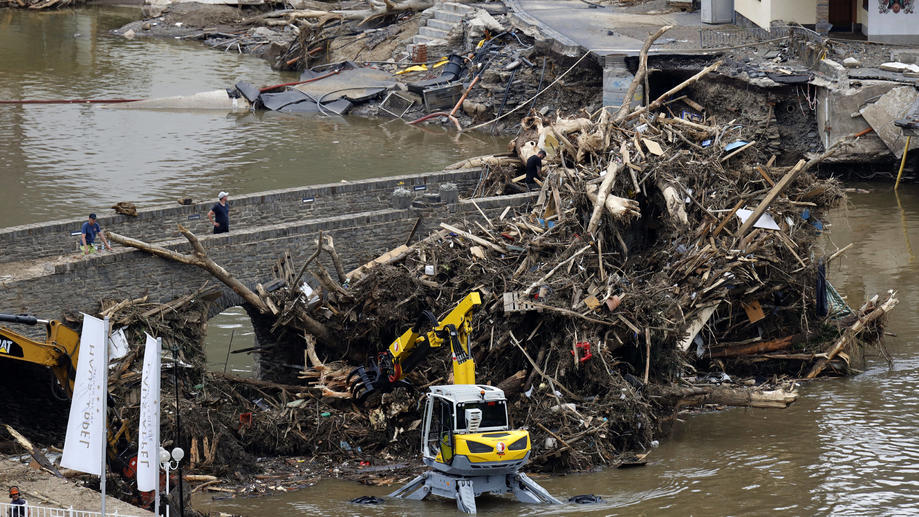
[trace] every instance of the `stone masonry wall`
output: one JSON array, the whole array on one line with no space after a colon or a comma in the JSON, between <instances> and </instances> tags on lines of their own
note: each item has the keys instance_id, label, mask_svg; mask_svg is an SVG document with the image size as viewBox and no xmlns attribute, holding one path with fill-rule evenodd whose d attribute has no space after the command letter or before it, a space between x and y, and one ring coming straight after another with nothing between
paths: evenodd
<instances>
[{"instance_id":1,"label":"stone masonry wall","mask_svg":"<svg viewBox=\"0 0 919 517\"><path fill-rule=\"evenodd\" d=\"M423 210L413 209L400 210L388 209L316 219L305 222L291 222L217 235L201 235L200 240L212 258L249 287L272 280L271 267L279 256L289 250L295 264L301 264L315 250L315 241L320 230L332 235L346 268L350 270L405 242L419 215L423 215L423 224L413 240L423 238L441 222L482 219L472 201L461 201L455 204L434 206ZM65 311L98 312L100 299L132 299L148 294L150 301L165 302L192 292L206 282L217 282L209 273L197 267L179 264L132 249L117 249L112 253L95 255L70 263L57 265L52 273L24 280L5 282L0 290L0 312L34 314L44 318L60 318ZM524 208L536 198L535 192L518 195L476 199L475 203L490 217L497 217L507 206ZM227 307L215 307L214 314L234 304L237 297L221 284L225 292L218 302ZM161 243L165 247L186 254L191 246L182 239Z\"/></svg>"},{"instance_id":2,"label":"stone masonry wall","mask_svg":"<svg viewBox=\"0 0 919 517\"><path fill-rule=\"evenodd\" d=\"M482 169L464 169L453 171L407 175L270 191L238 196L230 194L231 233L244 229L390 208L390 197L394 189L400 186L420 194L437 191L440 184L448 182L457 184L461 196L469 196L481 177ZM175 226L179 222L198 235L211 234L212 228L206 216L216 200L185 206L174 204L139 209L137 217L99 213L98 221L102 229L149 242L160 242L180 236ZM75 253L80 239L79 232L85 218L80 218L4 228L0 230L0 263L15 262Z\"/></svg>"}]
</instances>

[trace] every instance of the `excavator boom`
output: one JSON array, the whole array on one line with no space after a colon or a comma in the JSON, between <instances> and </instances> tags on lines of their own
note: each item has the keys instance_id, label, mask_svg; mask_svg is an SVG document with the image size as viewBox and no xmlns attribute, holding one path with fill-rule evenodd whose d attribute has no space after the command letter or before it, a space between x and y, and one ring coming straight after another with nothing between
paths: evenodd
<instances>
[{"instance_id":1,"label":"excavator boom","mask_svg":"<svg viewBox=\"0 0 919 517\"><path fill-rule=\"evenodd\" d=\"M367 366L358 367L349 374L352 396L360 403L373 393L387 393L399 386L410 386L403 377L424 360L432 348L439 348L446 345L450 347L455 384L475 384L475 362L470 352L468 336L471 330L471 325L468 316L481 302L480 292L472 291L461 301L439 322L430 311L424 311L413 326L392 342L386 350L380 353L378 359Z\"/></svg>"},{"instance_id":2,"label":"excavator boom","mask_svg":"<svg viewBox=\"0 0 919 517\"><path fill-rule=\"evenodd\" d=\"M68 398L72 396L75 375L79 352L79 335L73 330L56 321L41 320L33 316L23 315L0 314L0 322L28 325L44 324L46 329L46 337L44 342L34 340L4 327L0 327L0 358L6 358L45 366L51 369Z\"/></svg>"},{"instance_id":3,"label":"excavator boom","mask_svg":"<svg viewBox=\"0 0 919 517\"><path fill-rule=\"evenodd\" d=\"M41 324L45 325L46 333L45 341L37 341L0 325L0 359L21 361L47 367L52 370L60 386L68 398L72 399L80 346L80 337L77 332L54 320L43 320L30 315L14 315L0 313L0 322L33 326ZM114 417L108 424L108 457L113 467L130 462L124 458L129 452L131 439L126 422Z\"/></svg>"}]
</instances>

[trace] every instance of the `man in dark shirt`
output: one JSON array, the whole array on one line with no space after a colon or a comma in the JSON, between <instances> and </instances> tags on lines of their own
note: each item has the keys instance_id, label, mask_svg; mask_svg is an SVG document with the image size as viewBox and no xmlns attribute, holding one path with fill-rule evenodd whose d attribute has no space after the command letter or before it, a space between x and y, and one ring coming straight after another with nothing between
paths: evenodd
<instances>
[{"instance_id":1,"label":"man in dark shirt","mask_svg":"<svg viewBox=\"0 0 919 517\"><path fill-rule=\"evenodd\" d=\"M214 234L225 233L229 231L229 218L228 214L229 210L228 201L228 192L221 191L218 195L218 201L208 213L208 218L211 222L214 228L213 231Z\"/></svg>"},{"instance_id":2,"label":"man in dark shirt","mask_svg":"<svg viewBox=\"0 0 919 517\"><path fill-rule=\"evenodd\" d=\"M87 255L95 251L94 242L97 235L99 236L107 249L111 251L112 249L103 233L101 233L101 229L99 225L96 221L96 213L90 213L87 221L83 223L81 229L81 238L83 254Z\"/></svg>"},{"instance_id":3,"label":"man in dark shirt","mask_svg":"<svg viewBox=\"0 0 919 517\"><path fill-rule=\"evenodd\" d=\"M9 513L9 517L27 517L28 513L26 500L22 498L18 486L12 486L9 490L9 494L11 499Z\"/></svg>"},{"instance_id":4,"label":"man in dark shirt","mask_svg":"<svg viewBox=\"0 0 919 517\"><path fill-rule=\"evenodd\" d=\"M543 157L544 159L547 153L543 150L539 150L537 153L529 158L526 163L526 183L529 189L539 188L539 186L536 182L536 179L540 177L542 163Z\"/></svg>"}]
</instances>

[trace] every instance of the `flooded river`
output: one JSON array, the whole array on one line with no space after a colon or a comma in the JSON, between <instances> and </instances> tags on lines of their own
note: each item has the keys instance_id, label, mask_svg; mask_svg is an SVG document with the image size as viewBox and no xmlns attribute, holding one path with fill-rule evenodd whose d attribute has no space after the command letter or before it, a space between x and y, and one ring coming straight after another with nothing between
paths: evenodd
<instances>
[{"instance_id":1,"label":"flooded river","mask_svg":"<svg viewBox=\"0 0 919 517\"><path fill-rule=\"evenodd\" d=\"M106 213L114 202L131 201L141 205L184 198L211 199L221 190L237 194L303 185L442 169L447 164L503 148L506 142L475 133L456 139L441 128L414 128L397 121L310 117L278 113L232 114L217 112L172 112L107 109L92 105L0 105L0 227L71 217L83 217L91 211ZM44 12L0 11L0 100L144 98L187 94L230 87L242 78L260 86L296 80L296 75L275 72L261 59L207 49L197 42L140 39L130 40L109 36L107 32L139 17L138 8Z\"/></svg>"},{"instance_id":2,"label":"flooded river","mask_svg":"<svg viewBox=\"0 0 919 517\"><path fill-rule=\"evenodd\" d=\"M857 246L831 265L830 280L856 306L867 296L893 286L899 290L901 303L890 318L888 346L894 366L874 354L864 374L849 379L823 380L802 387L799 400L787 410L736 409L689 417L651 454L646 467L538 479L560 499L583 493L601 494L606 502L591 506L538 507L518 505L499 499L480 500L480 511L495 515L919 515L919 399L915 395L919 379L919 298L919 274L913 243L919 247L919 188L903 186L898 201L889 185L869 184L870 194L853 194L848 205L834 211L824 245L830 251L854 241ZM0 105L0 227L85 214L89 209L103 212L116 201L161 202L180 197L209 198L219 189L242 193L314 183L436 169L456 160L502 148L503 142L473 135L457 140L439 129L422 130L376 121L301 117L105 110L85 105ZM137 17L136 9L106 9L40 13L0 11L0 99L100 98L174 95L229 86L242 77L263 85L291 80L256 59L202 49L197 43L171 41L128 41L107 36L105 31ZM345 502L359 495L384 495L391 490L338 481L325 481L302 491L258 499L215 500L196 493L196 506L203 510L232 512L247 515L453 515L453 503L390 501L380 507L355 506ZM234 349L252 346L251 326L243 311L230 310L211 322L208 347L212 367L223 368L228 345ZM250 360L242 354L232 355L229 369L246 371Z\"/></svg>"}]
</instances>

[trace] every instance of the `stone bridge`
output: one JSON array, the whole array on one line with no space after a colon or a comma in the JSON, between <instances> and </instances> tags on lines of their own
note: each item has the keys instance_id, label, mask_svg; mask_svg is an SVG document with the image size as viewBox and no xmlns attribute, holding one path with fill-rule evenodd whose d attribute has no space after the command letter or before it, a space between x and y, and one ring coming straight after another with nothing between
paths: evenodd
<instances>
[{"instance_id":1,"label":"stone bridge","mask_svg":"<svg viewBox=\"0 0 919 517\"><path fill-rule=\"evenodd\" d=\"M405 244L420 218L413 240L422 238L445 221L480 218L479 208L490 216L500 214L505 208L526 205L534 198L534 194L471 199L484 174L478 168L328 184L230 197L231 232L214 236L206 216L213 202L186 205L171 204L139 209L136 217L100 214L98 221L103 229L163 246L177 252L188 253L191 245L176 231L179 222L198 235L209 256L250 288L273 281L272 267L283 254L289 251L294 264L301 263L313 252L319 231L332 235L346 269L352 269L399 245ZM242 305L240 298L200 268L166 260L134 249L115 246L113 251L83 257L77 250L82 219L72 219L0 229L0 312L33 314L45 318L58 318L70 311L98 313L102 299L117 300L132 299L148 295L151 302L166 302L188 294L210 281L224 290L211 309L211 317L234 305ZM402 186L410 194L394 195L394 191ZM441 186L452 184L457 189L447 186L441 202Z\"/></svg>"}]
</instances>

